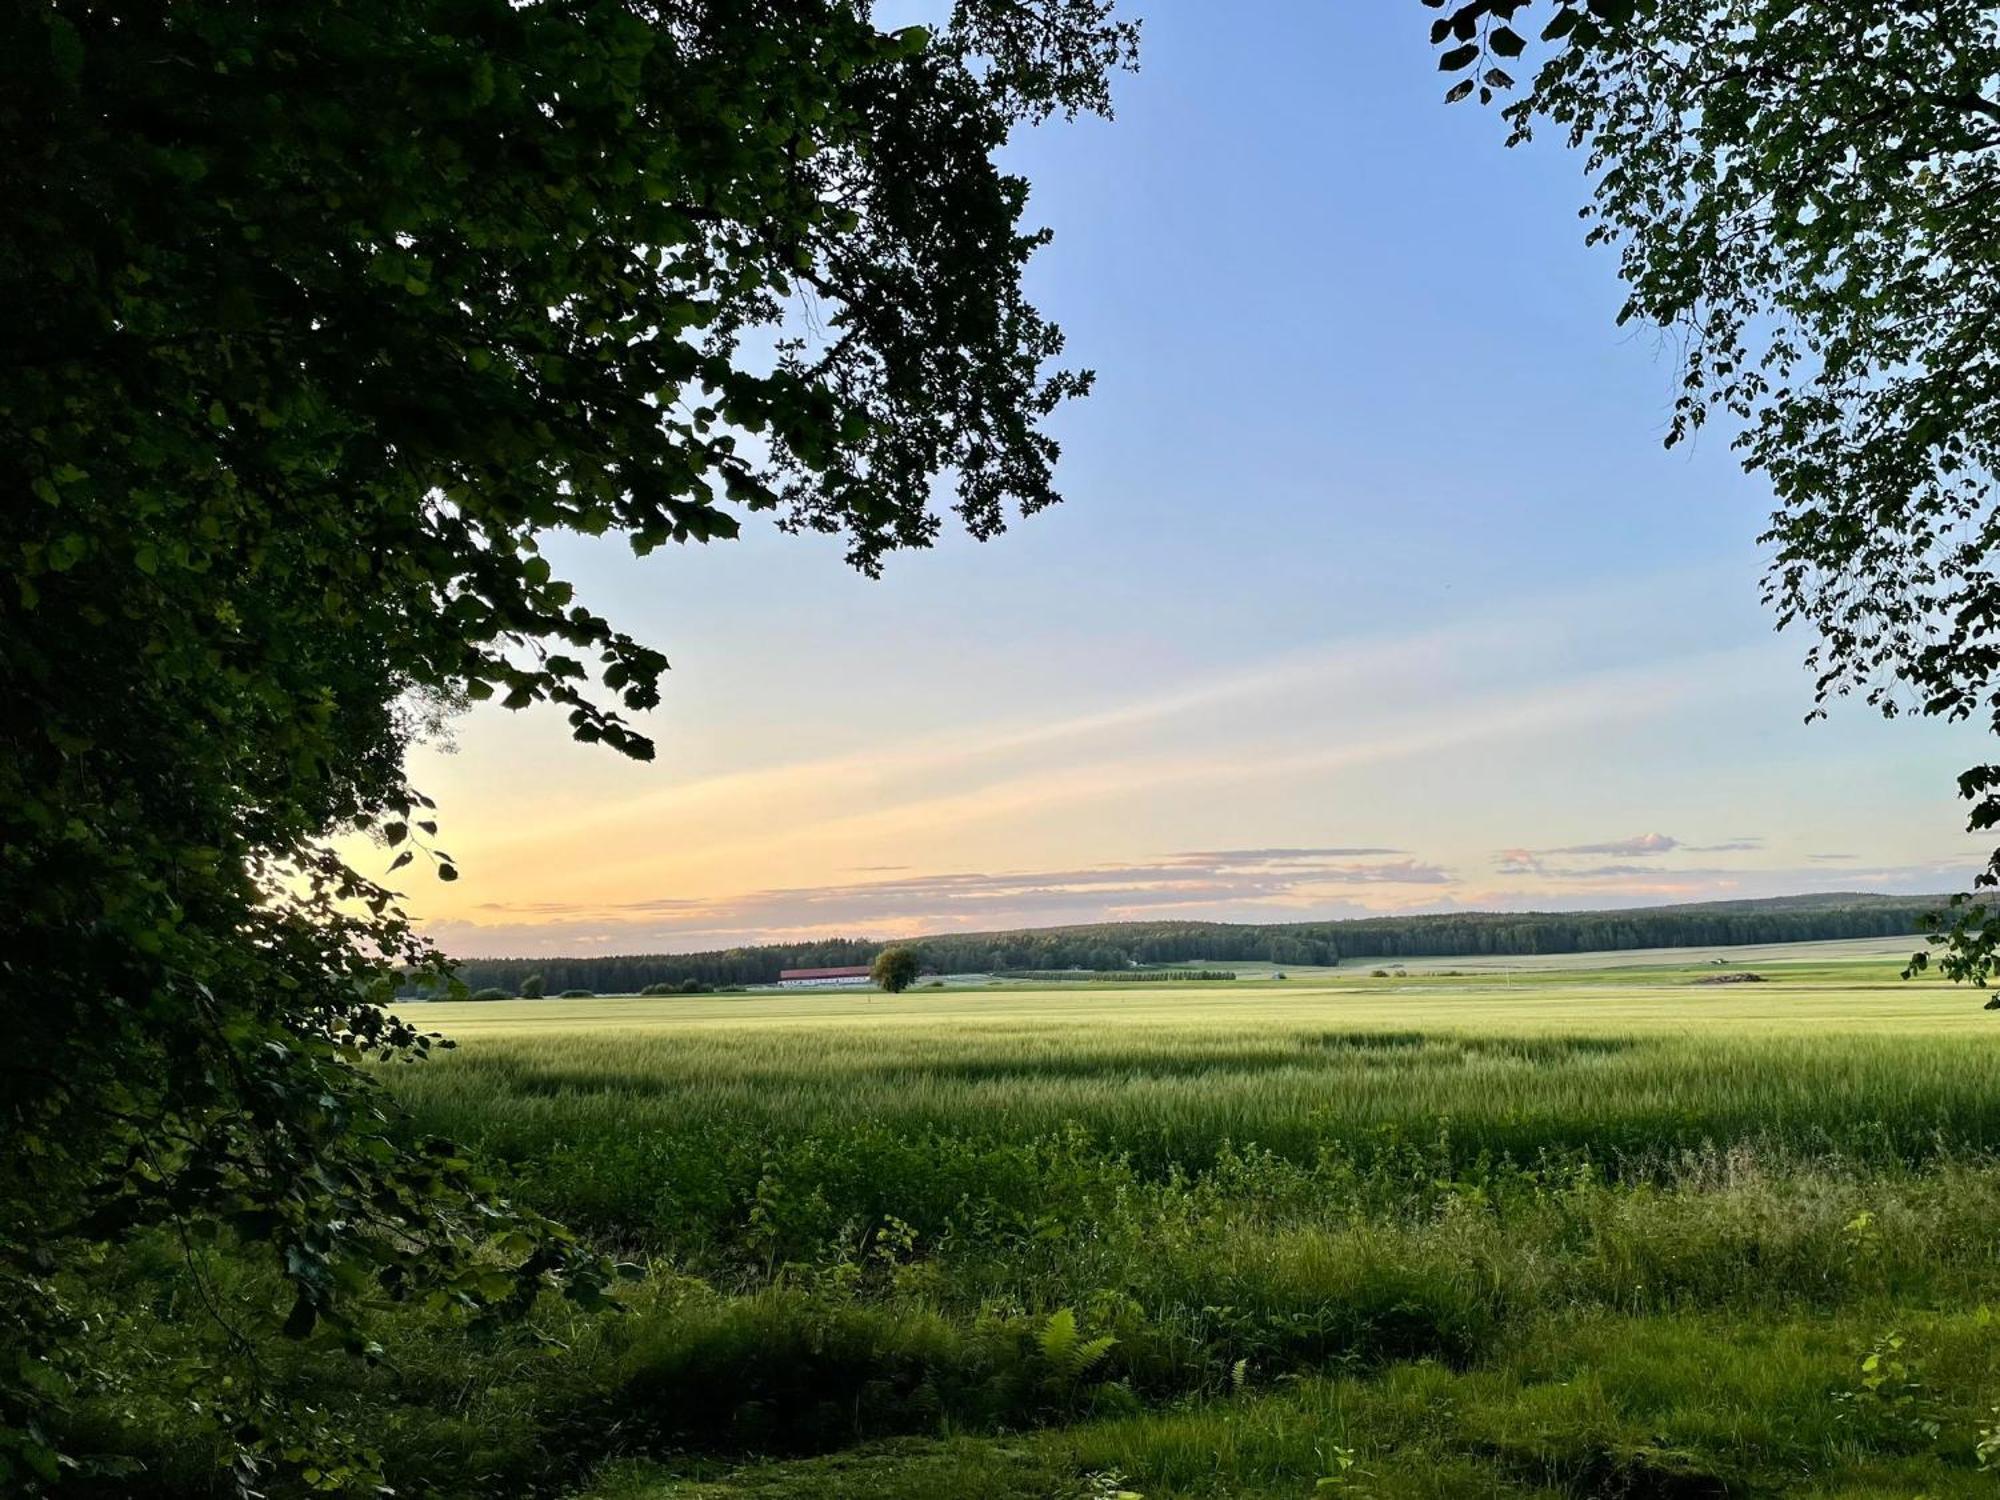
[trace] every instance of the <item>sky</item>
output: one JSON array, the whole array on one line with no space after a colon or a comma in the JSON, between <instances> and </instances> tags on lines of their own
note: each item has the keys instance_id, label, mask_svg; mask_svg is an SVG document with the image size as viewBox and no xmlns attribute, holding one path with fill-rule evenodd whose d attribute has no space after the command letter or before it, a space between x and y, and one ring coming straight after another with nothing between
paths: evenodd
<instances>
[{"instance_id":1,"label":"sky","mask_svg":"<svg viewBox=\"0 0 2000 1500\"><path fill-rule=\"evenodd\" d=\"M648 766L570 741L558 713L478 707L412 760L462 879L405 885L426 929L459 956L690 950L831 934L874 937L1133 918L1293 921L1387 912L1616 906L1832 890L1954 889L1980 861L1952 783L1982 752L1976 732L1842 705L1814 724L1804 637L1777 634L1758 596L1768 492L1737 469L1723 432L1670 452L1660 444L1678 376L1671 348L1613 320L1621 300L1611 253L1582 244L1583 163L1552 140L1509 152L1492 113L1444 104L1422 6L1266 2L1250 11L1193 0L1131 0L1144 25L1141 72L1119 80L1116 121L1049 125L1023 135L1006 156L1034 185L1028 217L1055 230L1028 281L1098 388L1058 416L1065 502L984 545L949 531L933 551L895 555L879 582L846 569L836 539L786 536L754 519L739 541L633 558L617 540L558 539L548 553L581 596L671 659ZM387 852L359 847L362 869L386 869Z\"/></svg>"}]
</instances>

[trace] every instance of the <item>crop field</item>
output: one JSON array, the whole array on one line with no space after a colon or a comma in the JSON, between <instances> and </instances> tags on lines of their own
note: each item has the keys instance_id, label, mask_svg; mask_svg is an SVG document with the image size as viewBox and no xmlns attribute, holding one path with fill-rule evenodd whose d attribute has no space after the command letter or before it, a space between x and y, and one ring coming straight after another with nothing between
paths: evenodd
<instances>
[{"instance_id":1,"label":"crop field","mask_svg":"<svg viewBox=\"0 0 2000 1500\"><path fill-rule=\"evenodd\" d=\"M476 1333L442 1313L384 1312L379 1370L300 1350L299 1399L360 1403L402 1493L676 1500L1347 1496L1972 1496L2000 1489L1980 1458L2000 1445L2000 1025L1975 995L1932 980L1904 983L1882 951L1804 946L1621 964L1602 955L1374 977L1367 967L1225 983L921 989L899 997L819 992L411 1006L412 1017L457 1039L453 1053L386 1077L412 1128L455 1138L524 1200L635 1267L617 1317L545 1305L529 1333ZM162 1417L163 1474L199 1472Z\"/></svg>"}]
</instances>

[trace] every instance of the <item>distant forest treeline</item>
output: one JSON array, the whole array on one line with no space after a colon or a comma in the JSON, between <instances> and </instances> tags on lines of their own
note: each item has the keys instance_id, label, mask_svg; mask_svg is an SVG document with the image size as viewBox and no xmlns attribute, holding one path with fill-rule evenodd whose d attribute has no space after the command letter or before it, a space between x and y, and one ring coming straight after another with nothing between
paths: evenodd
<instances>
[{"instance_id":1,"label":"distant forest treeline","mask_svg":"<svg viewBox=\"0 0 2000 1500\"><path fill-rule=\"evenodd\" d=\"M1923 917L1949 898L1832 894L1586 912L1461 913L1267 925L1180 921L1144 921L915 938L931 971L1112 970L1139 964L1246 960L1305 966L1349 959L1549 954L1630 948L1706 946L1917 934ZM606 994L633 993L649 984L697 980L718 985L774 983L781 969L868 964L883 945L877 940L832 939L682 954L466 960L458 973L467 987L515 990L529 975L542 975L547 994L580 988Z\"/></svg>"}]
</instances>

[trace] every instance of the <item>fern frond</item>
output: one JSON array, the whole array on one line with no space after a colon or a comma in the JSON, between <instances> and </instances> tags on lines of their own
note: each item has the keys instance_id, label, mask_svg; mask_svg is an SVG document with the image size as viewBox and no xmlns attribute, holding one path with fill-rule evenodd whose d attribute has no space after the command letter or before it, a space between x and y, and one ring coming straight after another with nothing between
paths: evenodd
<instances>
[{"instance_id":1,"label":"fern frond","mask_svg":"<svg viewBox=\"0 0 2000 1500\"><path fill-rule=\"evenodd\" d=\"M1079 1338L1076 1316L1071 1309L1062 1308L1049 1315L1037 1337L1040 1350L1045 1361L1056 1370L1066 1372L1075 1353Z\"/></svg>"},{"instance_id":2,"label":"fern frond","mask_svg":"<svg viewBox=\"0 0 2000 1500\"><path fill-rule=\"evenodd\" d=\"M1104 1359L1117 1341L1115 1336L1106 1334L1083 1344L1076 1350L1069 1373L1073 1380L1087 1374Z\"/></svg>"}]
</instances>

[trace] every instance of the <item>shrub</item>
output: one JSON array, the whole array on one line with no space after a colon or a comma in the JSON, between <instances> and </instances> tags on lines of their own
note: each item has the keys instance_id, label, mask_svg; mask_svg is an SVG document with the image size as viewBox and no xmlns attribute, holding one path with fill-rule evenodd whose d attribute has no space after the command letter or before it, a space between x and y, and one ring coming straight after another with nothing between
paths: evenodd
<instances>
[{"instance_id":1,"label":"shrub","mask_svg":"<svg viewBox=\"0 0 2000 1500\"><path fill-rule=\"evenodd\" d=\"M477 990L471 993L468 998L474 1001L489 1001L504 1000L514 998L508 990L502 987L488 986Z\"/></svg>"},{"instance_id":2,"label":"shrub","mask_svg":"<svg viewBox=\"0 0 2000 1500\"><path fill-rule=\"evenodd\" d=\"M567 989L560 992L557 998L595 998L595 992L587 989Z\"/></svg>"}]
</instances>

